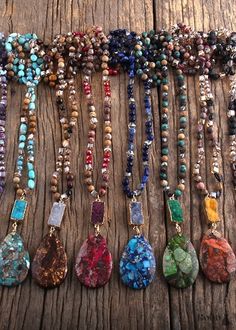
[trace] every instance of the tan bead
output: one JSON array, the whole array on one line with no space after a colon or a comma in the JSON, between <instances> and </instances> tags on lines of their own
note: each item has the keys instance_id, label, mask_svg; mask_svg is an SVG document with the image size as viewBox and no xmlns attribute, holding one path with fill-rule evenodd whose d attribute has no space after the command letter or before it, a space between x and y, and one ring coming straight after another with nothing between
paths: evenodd
<instances>
[{"instance_id":1,"label":"tan bead","mask_svg":"<svg viewBox=\"0 0 236 330\"><path fill-rule=\"evenodd\" d=\"M168 161L168 156L166 155L164 155L161 157L161 161L166 162Z\"/></svg>"},{"instance_id":2,"label":"tan bead","mask_svg":"<svg viewBox=\"0 0 236 330\"><path fill-rule=\"evenodd\" d=\"M85 184L90 186L91 184L92 186L92 179L90 176L88 179L87 177L84 181Z\"/></svg>"},{"instance_id":3,"label":"tan bead","mask_svg":"<svg viewBox=\"0 0 236 330\"><path fill-rule=\"evenodd\" d=\"M162 65L166 66L167 64L167 60L162 60L161 63Z\"/></svg>"},{"instance_id":4,"label":"tan bead","mask_svg":"<svg viewBox=\"0 0 236 330\"><path fill-rule=\"evenodd\" d=\"M19 189L21 188L17 189L16 193L17 193L18 196L22 196L24 193L23 189Z\"/></svg>"},{"instance_id":5,"label":"tan bead","mask_svg":"<svg viewBox=\"0 0 236 330\"><path fill-rule=\"evenodd\" d=\"M108 62L109 61L109 57L105 55L102 56L102 61L104 62Z\"/></svg>"},{"instance_id":6,"label":"tan bead","mask_svg":"<svg viewBox=\"0 0 236 330\"><path fill-rule=\"evenodd\" d=\"M104 143L105 146L108 147L106 146L111 146L112 142L111 144L111 140L105 140Z\"/></svg>"},{"instance_id":7,"label":"tan bead","mask_svg":"<svg viewBox=\"0 0 236 330\"><path fill-rule=\"evenodd\" d=\"M104 71L103 69L103 74L104 76L108 76L109 75L109 71L105 69Z\"/></svg>"},{"instance_id":8,"label":"tan bead","mask_svg":"<svg viewBox=\"0 0 236 330\"><path fill-rule=\"evenodd\" d=\"M112 128L110 126L106 126L105 129L105 133L111 133L112 132Z\"/></svg>"},{"instance_id":9,"label":"tan bead","mask_svg":"<svg viewBox=\"0 0 236 330\"><path fill-rule=\"evenodd\" d=\"M92 171L86 170L85 169L84 176L87 177L91 177L92 175Z\"/></svg>"},{"instance_id":10,"label":"tan bead","mask_svg":"<svg viewBox=\"0 0 236 330\"><path fill-rule=\"evenodd\" d=\"M30 99L29 98L25 98L24 100L24 104L28 105L30 103Z\"/></svg>"},{"instance_id":11,"label":"tan bead","mask_svg":"<svg viewBox=\"0 0 236 330\"><path fill-rule=\"evenodd\" d=\"M170 134L166 131L162 131L161 134L162 137L168 137L169 135Z\"/></svg>"},{"instance_id":12,"label":"tan bead","mask_svg":"<svg viewBox=\"0 0 236 330\"><path fill-rule=\"evenodd\" d=\"M52 178L50 182L52 186L56 186L58 183L57 179L53 178Z\"/></svg>"},{"instance_id":13,"label":"tan bead","mask_svg":"<svg viewBox=\"0 0 236 330\"><path fill-rule=\"evenodd\" d=\"M73 111L71 114L71 116L77 118L79 115L77 111Z\"/></svg>"},{"instance_id":14,"label":"tan bead","mask_svg":"<svg viewBox=\"0 0 236 330\"><path fill-rule=\"evenodd\" d=\"M13 183L16 184L20 183L20 177L15 176L13 179Z\"/></svg>"},{"instance_id":15,"label":"tan bead","mask_svg":"<svg viewBox=\"0 0 236 330\"><path fill-rule=\"evenodd\" d=\"M88 188L88 190L90 193L95 190L95 187L93 185L89 185Z\"/></svg>"},{"instance_id":16,"label":"tan bead","mask_svg":"<svg viewBox=\"0 0 236 330\"><path fill-rule=\"evenodd\" d=\"M183 133L179 133L181 134L178 134L178 139L181 140L185 139L185 135Z\"/></svg>"},{"instance_id":17,"label":"tan bead","mask_svg":"<svg viewBox=\"0 0 236 330\"><path fill-rule=\"evenodd\" d=\"M185 185L183 184L179 184L177 187L179 190L184 191L185 189Z\"/></svg>"},{"instance_id":18,"label":"tan bead","mask_svg":"<svg viewBox=\"0 0 236 330\"><path fill-rule=\"evenodd\" d=\"M162 88L163 91L168 91L169 89L168 85L163 85Z\"/></svg>"}]
</instances>

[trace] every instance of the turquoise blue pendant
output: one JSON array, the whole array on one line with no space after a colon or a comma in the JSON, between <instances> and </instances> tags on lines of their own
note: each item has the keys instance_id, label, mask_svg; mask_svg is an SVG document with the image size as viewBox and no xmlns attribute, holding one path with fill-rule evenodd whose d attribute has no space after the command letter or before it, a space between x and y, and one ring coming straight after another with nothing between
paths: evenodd
<instances>
[{"instance_id":1,"label":"turquoise blue pendant","mask_svg":"<svg viewBox=\"0 0 236 330\"><path fill-rule=\"evenodd\" d=\"M122 256L120 260L119 269L122 282L127 286L134 289L143 289L147 287L152 281L154 277L156 268L156 263L153 251L151 246L146 238L142 235L134 235L129 241L124 250Z\"/></svg>"},{"instance_id":2,"label":"turquoise blue pendant","mask_svg":"<svg viewBox=\"0 0 236 330\"><path fill-rule=\"evenodd\" d=\"M12 232L6 236L4 240L0 245L0 285L12 287L10 286L16 286L20 284L24 281L27 276L30 265L30 260L28 251L25 249L23 241L20 235L15 232Z\"/></svg>"}]
</instances>

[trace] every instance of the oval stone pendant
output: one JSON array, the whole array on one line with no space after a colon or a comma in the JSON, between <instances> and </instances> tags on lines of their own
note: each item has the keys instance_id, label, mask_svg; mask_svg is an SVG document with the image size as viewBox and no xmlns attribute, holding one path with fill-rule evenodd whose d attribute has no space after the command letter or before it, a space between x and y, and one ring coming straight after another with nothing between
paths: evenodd
<instances>
[{"instance_id":1,"label":"oval stone pendant","mask_svg":"<svg viewBox=\"0 0 236 330\"><path fill-rule=\"evenodd\" d=\"M27 276L30 265L30 260L28 251L25 249L23 241L20 235L14 232L12 232L6 236L4 240L0 245L0 285L7 286L15 286L20 284L24 281Z\"/></svg>"},{"instance_id":2,"label":"oval stone pendant","mask_svg":"<svg viewBox=\"0 0 236 330\"><path fill-rule=\"evenodd\" d=\"M107 246L106 240L99 234L97 235L91 234L84 242L81 247L76 259L75 270L77 276L80 282L87 287L92 288L97 288L105 285L109 280L111 275L113 263L111 254Z\"/></svg>"},{"instance_id":3,"label":"oval stone pendant","mask_svg":"<svg viewBox=\"0 0 236 330\"><path fill-rule=\"evenodd\" d=\"M183 235L176 234L170 239L166 248L164 252L163 259L163 270L164 276L168 283L173 286L177 288L186 288L194 283L198 274L199 268L199 264L196 252L190 240Z\"/></svg>"},{"instance_id":4,"label":"oval stone pendant","mask_svg":"<svg viewBox=\"0 0 236 330\"><path fill-rule=\"evenodd\" d=\"M153 280L156 268L156 263L153 251L151 246L147 240L143 235L134 235L129 241L124 250L122 256L120 260L119 269L122 282L129 287L135 289L142 289L148 286Z\"/></svg>"},{"instance_id":5,"label":"oval stone pendant","mask_svg":"<svg viewBox=\"0 0 236 330\"><path fill-rule=\"evenodd\" d=\"M212 233L207 233L209 234L205 234L202 240L200 250L200 262L202 270L205 275L209 280L213 282L222 283L229 282L235 273L236 269L236 258L234 253L231 247L226 239L221 237L218 237Z\"/></svg>"},{"instance_id":6,"label":"oval stone pendant","mask_svg":"<svg viewBox=\"0 0 236 330\"><path fill-rule=\"evenodd\" d=\"M34 258L32 264L32 276L35 281L41 286L45 288L52 288L58 286L62 283L66 276L67 272L67 256L64 248L60 240L52 233L48 233L43 239L40 245L37 250Z\"/></svg>"}]
</instances>

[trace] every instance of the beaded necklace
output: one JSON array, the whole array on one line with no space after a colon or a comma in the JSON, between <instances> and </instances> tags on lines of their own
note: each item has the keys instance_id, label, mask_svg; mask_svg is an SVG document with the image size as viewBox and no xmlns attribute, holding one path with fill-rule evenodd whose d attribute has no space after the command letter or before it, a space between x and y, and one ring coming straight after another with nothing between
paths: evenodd
<instances>
[{"instance_id":1,"label":"beaded necklace","mask_svg":"<svg viewBox=\"0 0 236 330\"><path fill-rule=\"evenodd\" d=\"M3 33L0 33L0 84L1 90L0 111L0 192L1 194L4 190L5 184L6 170L5 163L6 141L6 134L5 130L6 120L7 96L7 81L6 72L7 74L5 67L7 60L7 53L5 49L5 38Z\"/></svg>"},{"instance_id":2,"label":"beaded necklace","mask_svg":"<svg viewBox=\"0 0 236 330\"><path fill-rule=\"evenodd\" d=\"M34 190L36 181L34 163L36 123L36 97L35 90L40 80L42 74L41 70L43 61L42 57L45 53L41 48L41 43L35 34L28 34L22 35L14 33L7 38L5 46L8 54L8 63L6 67L9 77L16 77L19 83L26 85L27 89L24 100L19 128L18 153L16 164L16 170L14 174L13 181L17 196L12 209L10 219L13 223L12 228L12 232L7 235L0 246L0 284L7 286L15 286L20 284L27 276L30 265L29 252L25 249L23 240L17 232L18 224L22 223L25 217L28 205L27 196ZM25 187L22 181L23 172L26 167L28 179Z\"/></svg>"},{"instance_id":3,"label":"beaded necklace","mask_svg":"<svg viewBox=\"0 0 236 330\"><path fill-rule=\"evenodd\" d=\"M185 81L183 73L179 67L180 53L179 51L180 47L177 39L172 37L168 32L160 31L159 38L162 45L160 53L156 63L159 70L159 75L161 90L161 149L160 182L166 197L166 202L170 221L175 224L176 234L169 240L163 256L163 270L164 276L169 284L178 288L185 288L191 285L195 282L198 273L199 267L198 261L195 249L190 241L182 232L181 224L184 220L182 207L179 200L185 189L185 181L187 170L186 157L185 159L186 145L187 111L186 106L187 101ZM178 167L178 184L176 188L172 190L169 185L168 174L169 161L170 157L169 152L169 116L170 112L169 103L169 77L168 62L173 55L171 61L175 68L176 77L178 92L178 101L179 105L178 112L178 131L177 135Z\"/></svg>"},{"instance_id":4,"label":"beaded necklace","mask_svg":"<svg viewBox=\"0 0 236 330\"><path fill-rule=\"evenodd\" d=\"M100 233L100 228L104 223L105 204L103 200L108 188L109 176L109 167L111 155L112 136L111 117L111 94L109 74L110 73L108 65L109 57L109 53L107 39L101 27L93 26L87 30L84 36L84 53L82 69L83 73L83 89L87 102L89 120L88 141L85 156L85 160L84 181L88 191L94 200L91 206L91 222L94 227L95 233L89 235L82 245L76 258L75 271L80 282L87 287L92 288L97 288L103 286L109 281L112 270L112 257L107 245L105 238ZM94 160L94 154L97 126L98 122L96 113L96 109L93 97L92 85L91 80L93 71L102 67L102 79L104 91L103 116L104 122L103 162L101 170L102 178L102 182L99 190L96 190L93 182Z\"/></svg>"},{"instance_id":5,"label":"beaded necklace","mask_svg":"<svg viewBox=\"0 0 236 330\"><path fill-rule=\"evenodd\" d=\"M62 35L57 35L53 42L51 50L53 57L57 62L57 71L56 76L53 81L57 80L56 89L56 101L62 132L62 140L58 152L55 171L52 175L50 185L50 189L56 201L54 202L48 219L49 233L44 237L37 250L32 265L32 275L34 279L41 287L48 288L52 288L60 285L66 277L67 271L67 256L63 245L58 236L58 230L60 229L67 203L72 194L74 175L71 169L71 157L72 153L71 146L71 136L77 122L78 116L78 107L75 95L75 77L79 63L77 61L76 55L81 54L80 43L80 37L72 45L72 33ZM59 180L64 174L66 181L66 190L62 193L59 192ZM68 104L69 112L64 101L64 94L66 89L68 89ZM49 82L51 76L51 72L48 72L49 76Z\"/></svg>"},{"instance_id":6,"label":"beaded necklace","mask_svg":"<svg viewBox=\"0 0 236 330\"><path fill-rule=\"evenodd\" d=\"M209 80L209 69L211 64L208 60L210 56L206 56L206 48L208 53L209 46L207 44L207 35L199 33L195 36L199 55L200 71L199 79L200 99L200 117L197 128L198 148L198 156L193 171L193 176L196 183L196 187L200 194L204 196L204 208L207 221L210 225L210 229L204 234L201 244L200 251L200 262L203 272L208 279L214 282L220 283L229 282L236 269L236 258L232 249L228 242L221 235L217 230L217 225L220 220L218 212L218 204L217 199L222 195L222 183L223 179L220 168L219 157L221 151L217 135L217 129L215 120L214 105L214 100ZM212 148L211 165L211 177L214 182L214 191L209 191L201 176L201 166L203 162L205 153L204 146L204 135Z\"/></svg>"},{"instance_id":7,"label":"beaded necklace","mask_svg":"<svg viewBox=\"0 0 236 330\"><path fill-rule=\"evenodd\" d=\"M130 215L129 224L136 233L129 241L125 247L120 260L119 269L122 282L129 287L135 289L142 289L148 286L152 281L154 277L156 266L155 259L152 248L147 239L141 233L141 229L144 224L144 219L142 209L142 203L137 200L143 191L148 181L149 173L149 149L154 138L152 128L151 93L151 87L153 82L150 71L155 68L155 63L149 60L154 56L151 47L151 34L145 33L140 37L136 36L134 32L129 33L127 30L115 30L110 33L110 44L112 61L116 64L116 60L128 72L129 80L127 89L129 108L128 140L127 161L126 172L123 181L123 192L132 200L129 204ZM143 81L144 91L145 121L145 131L146 139L142 147L143 173L140 183L135 190L131 190L130 186L134 157L134 147L136 132L136 103L134 95L135 79L137 73Z\"/></svg>"}]
</instances>

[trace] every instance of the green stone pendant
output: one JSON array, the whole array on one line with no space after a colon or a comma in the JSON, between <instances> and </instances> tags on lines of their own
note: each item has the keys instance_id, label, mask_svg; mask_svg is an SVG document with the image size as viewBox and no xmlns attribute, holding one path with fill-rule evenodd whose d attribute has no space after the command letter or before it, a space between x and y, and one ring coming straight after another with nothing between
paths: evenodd
<instances>
[{"instance_id":1,"label":"green stone pendant","mask_svg":"<svg viewBox=\"0 0 236 330\"><path fill-rule=\"evenodd\" d=\"M167 203L170 216L170 220L173 222L182 223L183 221L183 213L181 205L179 201L175 199L170 199L166 201L168 202Z\"/></svg>"},{"instance_id":2,"label":"green stone pendant","mask_svg":"<svg viewBox=\"0 0 236 330\"><path fill-rule=\"evenodd\" d=\"M197 255L195 250L192 244L188 238L181 234L176 234L170 239L166 248L164 252L163 259L163 270L164 276L168 283L173 286L177 288L185 288L191 286L195 281L198 274L199 269L199 265Z\"/></svg>"}]
</instances>

